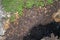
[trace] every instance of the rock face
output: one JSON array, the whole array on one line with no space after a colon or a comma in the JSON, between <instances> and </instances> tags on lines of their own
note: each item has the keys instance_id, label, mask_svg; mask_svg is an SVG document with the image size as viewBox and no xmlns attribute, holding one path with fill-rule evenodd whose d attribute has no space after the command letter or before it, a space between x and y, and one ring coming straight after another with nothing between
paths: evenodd
<instances>
[{"instance_id":1,"label":"rock face","mask_svg":"<svg viewBox=\"0 0 60 40\"><path fill-rule=\"evenodd\" d=\"M3 10L1 3L1 0L0 1L0 35L4 35L4 31L5 32L3 25L5 24L3 24L5 20L3 19L6 15Z\"/></svg>"},{"instance_id":2,"label":"rock face","mask_svg":"<svg viewBox=\"0 0 60 40\"><path fill-rule=\"evenodd\" d=\"M6 38L3 36L5 32L4 28L4 24L5 20L4 18L6 15L4 11L3 10L1 3L2 0L0 0L0 40L4 40Z\"/></svg>"}]
</instances>

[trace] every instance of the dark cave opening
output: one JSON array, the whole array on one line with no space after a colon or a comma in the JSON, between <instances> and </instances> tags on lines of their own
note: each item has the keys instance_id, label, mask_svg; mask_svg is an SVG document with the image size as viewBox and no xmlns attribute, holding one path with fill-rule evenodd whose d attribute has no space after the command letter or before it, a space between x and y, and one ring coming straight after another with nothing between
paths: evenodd
<instances>
[{"instance_id":1,"label":"dark cave opening","mask_svg":"<svg viewBox=\"0 0 60 40\"><path fill-rule=\"evenodd\" d=\"M54 33L54 35L60 37L60 23L54 22L49 23L51 24L43 25L39 24L38 26L33 27L30 31L30 35L25 36L23 40L41 40L41 38L49 36L47 37L50 37L51 33Z\"/></svg>"}]
</instances>

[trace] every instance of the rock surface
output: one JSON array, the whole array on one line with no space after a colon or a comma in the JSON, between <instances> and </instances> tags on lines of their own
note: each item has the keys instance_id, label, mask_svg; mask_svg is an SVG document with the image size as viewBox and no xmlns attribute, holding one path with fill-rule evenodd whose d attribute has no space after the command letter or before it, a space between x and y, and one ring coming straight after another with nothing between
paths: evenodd
<instances>
[{"instance_id":1,"label":"rock surface","mask_svg":"<svg viewBox=\"0 0 60 40\"><path fill-rule=\"evenodd\" d=\"M1 3L1 0L0 1L0 35L4 35L5 30L4 30L3 26L4 24L3 25L4 20L5 19L3 19L6 15L3 10Z\"/></svg>"}]
</instances>

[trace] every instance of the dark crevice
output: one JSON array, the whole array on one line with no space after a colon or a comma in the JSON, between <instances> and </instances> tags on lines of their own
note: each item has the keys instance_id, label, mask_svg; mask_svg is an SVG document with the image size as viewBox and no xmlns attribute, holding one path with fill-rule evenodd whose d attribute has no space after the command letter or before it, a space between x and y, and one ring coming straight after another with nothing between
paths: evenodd
<instances>
[{"instance_id":1,"label":"dark crevice","mask_svg":"<svg viewBox=\"0 0 60 40\"><path fill-rule=\"evenodd\" d=\"M48 37L46 36L50 37L51 33L54 33L54 35L60 37L60 23L52 22L50 24L44 25L40 25L40 24L37 26L36 26L30 30L30 35L25 36L24 39L25 40L39 40L44 37Z\"/></svg>"}]
</instances>

